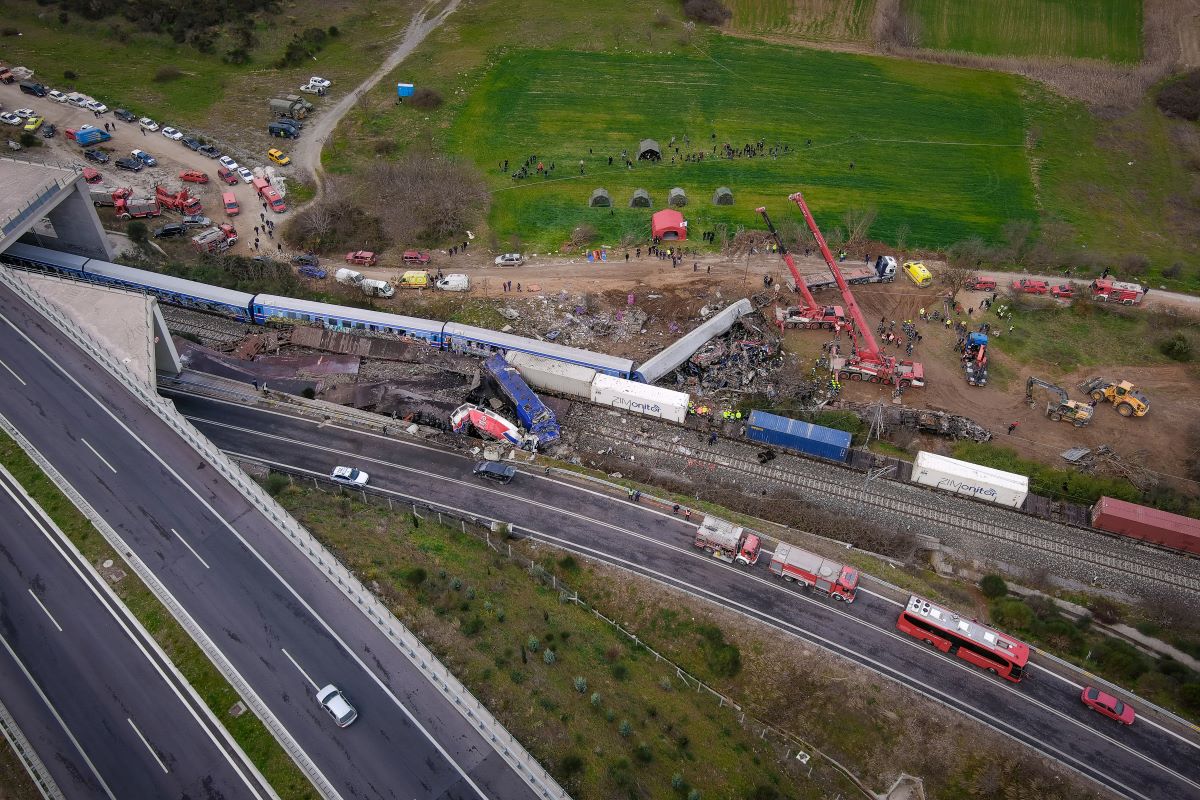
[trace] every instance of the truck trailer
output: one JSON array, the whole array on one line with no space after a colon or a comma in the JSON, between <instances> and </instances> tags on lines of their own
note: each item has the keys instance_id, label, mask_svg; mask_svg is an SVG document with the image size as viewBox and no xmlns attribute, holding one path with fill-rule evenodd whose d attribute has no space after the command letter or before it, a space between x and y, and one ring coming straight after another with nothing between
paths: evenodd
<instances>
[{"instance_id":1,"label":"truck trailer","mask_svg":"<svg viewBox=\"0 0 1200 800\"><path fill-rule=\"evenodd\" d=\"M852 603L856 595L859 577L857 569L834 561L782 541L776 548L769 566L769 571L785 580L796 582L804 588L812 587L840 601Z\"/></svg>"},{"instance_id":2,"label":"truck trailer","mask_svg":"<svg viewBox=\"0 0 1200 800\"><path fill-rule=\"evenodd\" d=\"M754 410L750 414L745 435L749 439L798 451L806 454L840 462L846 462L852 438L850 433L802 421Z\"/></svg>"},{"instance_id":3,"label":"truck trailer","mask_svg":"<svg viewBox=\"0 0 1200 800\"><path fill-rule=\"evenodd\" d=\"M910 481L915 483L949 491L993 503L1019 509L1023 504L1028 494L1028 477L930 453L921 450L915 460Z\"/></svg>"},{"instance_id":4,"label":"truck trailer","mask_svg":"<svg viewBox=\"0 0 1200 800\"><path fill-rule=\"evenodd\" d=\"M518 419L528 432L536 437L539 446L545 446L557 442L561 433L554 414L531 389L515 368L511 366L501 354L497 353L485 360L484 369L497 385L501 393L515 409Z\"/></svg>"},{"instance_id":5,"label":"truck trailer","mask_svg":"<svg viewBox=\"0 0 1200 800\"><path fill-rule=\"evenodd\" d=\"M714 558L730 563L740 562L749 566L756 564L760 554L760 538L756 535L745 531L743 527L737 526L730 522L711 515L706 515L695 533L694 546L710 552Z\"/></svg>"}]
</instances>

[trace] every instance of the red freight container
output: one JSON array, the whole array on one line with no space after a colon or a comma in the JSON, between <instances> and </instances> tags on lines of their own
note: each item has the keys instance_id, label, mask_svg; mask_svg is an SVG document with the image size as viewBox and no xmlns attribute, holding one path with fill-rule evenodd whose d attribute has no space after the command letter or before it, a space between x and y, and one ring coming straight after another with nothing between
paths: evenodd
<instances>
[{"instance_id":1,"label":"red freight container","mask_svg":"<svg viewBox=\"0 0 1200 800\"><path fill-rule=\"evenodd\" d=\"M1200 520L1107 497L1102 497L1093 507L1091 517L1093 526L1100 529L1148 541L1200 555Z\"/></svg>"}]
</instances>

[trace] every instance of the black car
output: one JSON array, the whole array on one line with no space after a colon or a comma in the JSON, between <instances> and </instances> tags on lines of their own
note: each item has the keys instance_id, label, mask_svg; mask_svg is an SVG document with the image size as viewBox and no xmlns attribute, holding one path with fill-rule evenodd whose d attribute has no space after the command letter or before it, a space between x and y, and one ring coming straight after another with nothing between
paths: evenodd
<instances>
[{"instance_id":1,"label":"black car","mask_svg":"<svg viewBox=\"0 0 1200 800\"><path fill-rule=\"evenodd\" d=\"M84 151L84 157L88 160L98 163L104 164L109 162L110 158L107 154L99 150L92 149Z\"/></svg>"},{"instance_id":2,"label":"black car","mask_svg":"<svg viewBox=\"0 0 1200 800\"><path fill-rule=\"evenodd\" d=\"M212 145L203 145L196 151L210 158L217 159L223 154L219 149Z\"/></svg>"},{"instance_id":3,"label":"black car","mask_svg":"<svg viewBox=\"0 0 1200 800\"><path fill-rule=\"evenodd\" d=\"M57 132L56 126L52 124L47 124L42 127L41 132L42 138L50 139L55 137Z\"/></svg>"},{"instance_id":4,"label":"black car","mask_svg":"<svg viewBox=\"0 0 1200 800\"><path fill-rule=\"evenodd\" d=\"M115 165L116 168L135 172L140 172L144 165L140 160L132 158L121 158L116 160Z\"/></svg>"},{"instance_id":5,"label":"black car","mask_svg":"<svg viewBox=\"0 0 1200 800\"><path fill-rule=\"evenodd\" d=\"M510 465L497 462L482 461L475 464L473 470L473 474L478 477L504 484L511 482L516 472L515 468Z\"/></svg>"},{"instance_id":6,"label":"black car","mask_svg":"<svg viewBox=\"0 0 1200 800\"><path fill-rule=\"evenodd\" d=\"M291 262L298 265L319 266L319 260L317 256L310 254L300 254L292 257Z\"/></svg>"},{"instance_id":7,"label":"black car","mask_svg":"<svg viewBox=\"0 0 1200 800\"><path fill-rule=\"evenodd\" d=\"M201 143L197 140L190 137L186 137L181 140L182 143L194 151L198 151L201 147Z\"/></svg>"},{"instance_id":8,"label":"black car","mask_svg":"<svg viewBox=\"0 0 1200 800\"><path fill-rule=\"evenodd\" d=\"M138 117L131 112L124 109L117 109L112 112L116 118L129 123L136 122Z\"/></svg>"},{"instance_id":9,"label":"black car","mask_svg":"<svg viewBox=\"0 0 1200 800\"><path fill-rule=\"evenodd\" d=\"M169 223L156 229L153 234L155 238L165 238L186 235L186 230L182 224L176 223Z\"/></svg>"}]
</instances>

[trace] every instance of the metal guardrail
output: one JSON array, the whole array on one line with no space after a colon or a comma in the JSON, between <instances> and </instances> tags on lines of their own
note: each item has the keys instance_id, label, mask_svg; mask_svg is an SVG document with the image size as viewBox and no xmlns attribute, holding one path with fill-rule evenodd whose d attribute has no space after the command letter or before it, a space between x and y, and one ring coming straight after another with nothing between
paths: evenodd
<instances>
[{"instance_id":1,"label":"metal guardrail","mask_svg":"<svg viewBox=\"0 0 1200 800\"><path fill-rule=\"evenodd\" d=\"M540 797L562 800L570 796L523 747L437 658L364 585L282 507L174 409L174 405L163 398L109 353L108 349L75 324L58 309L6 270L0 270L0 281L42 314L118 380L203 457L349 598L426 677ZM11 434L50 475L58 475L59 486L96 525L204 650L314 784L323 797L332 799L341 797L293 739L190 616L124 542L69 485L20 433L8 425Z\"/></svg>"},{"instance_id":2,"label":"metal guardrail","mask_svg":"<svg viewBox=\"0 0 1200 800\"><path fill-rule=\"evenodd\" d=\"M65 796L32 746L4 704L0 701L0 734L7 741L30 776L41 795L48 800L66 800Z\"/></svg>"}]
</instances>

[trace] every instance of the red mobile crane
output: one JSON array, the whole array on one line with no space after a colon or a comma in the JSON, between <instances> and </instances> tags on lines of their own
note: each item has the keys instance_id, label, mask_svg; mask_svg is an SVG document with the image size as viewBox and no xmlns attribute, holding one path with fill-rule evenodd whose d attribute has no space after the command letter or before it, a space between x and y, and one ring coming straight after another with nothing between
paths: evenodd
<instances>
[{"instance_id":1,"label":"red mobile crane","mask_svg":"<svg viewBox=\"0 0 1200 800\"><path fill-rule=\"evenodd\" d=\"M781 254L785 263L790 271L796 286L802 295L806 304L802 307L793 306L784 308L776 308L776 320L780 327L796 328L837 330L848 325L842 306L821 306L816 303L803 277L770 219L764 206L756 210L762 217Z\"/></svg>"},{"instance_id":2,"label":"red mobile crane","mask_svg":"<svg viewBox=\"0 0 1200 800\"><path fill-rule=\"evenodd\" d=\"M852 324L849 328L854 354L842 356L836 343L832 344L830 350L830 364L840 380L850 380L892 384L902 389L910 385L919 387L924 385L923 364L912 361L902 361L898 358L881 353L873 336L805 201L800 192L788 196L800 209L830 271L834 277L851 316Z\"/></svg>"}]
</instances>

